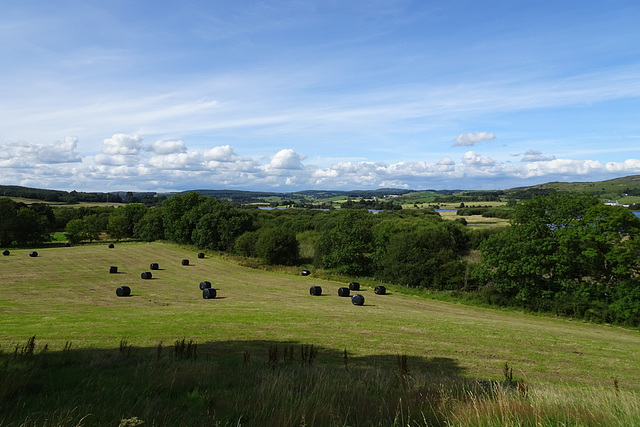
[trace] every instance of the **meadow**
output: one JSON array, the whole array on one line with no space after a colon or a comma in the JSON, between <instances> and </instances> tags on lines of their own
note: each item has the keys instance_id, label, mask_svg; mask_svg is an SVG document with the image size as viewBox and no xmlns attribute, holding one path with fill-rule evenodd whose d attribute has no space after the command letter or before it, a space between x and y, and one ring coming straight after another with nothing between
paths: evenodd
<instances>
[{"instance_id":1,"label":"meadow","mask_svg":"<svg viewBox=\"0 0 640 427\"><path fill-rule=\"evenodd\" d=\"M0 305L0 426L37 425L246 425L625 425L640 424L640 334L635 330L433 300L419 293L388 285L386 296L373 293L373 282L361 279L364 306L354 306L348 298L338 296L338 289L359 278L326 279L318 270L305 277L295 268L272 271L247 268L213 253L199 259L195 248L161 243L116 243L114 249L104 244L37 248L38 257L29 257L29 249L15 249L0 259L1 290ZM199 284L206 279L217 291L216 299L203 299ZM116 297L116 287L130 286L131 297ZM310 286L322 286L322 296L310 296ZM141 279L144 271L152 271L152 280ZM150 263L159 263L159 270L149 270ZM109 273L110 266L118 266L118 274Z\"/></svg>"}]
</instances>

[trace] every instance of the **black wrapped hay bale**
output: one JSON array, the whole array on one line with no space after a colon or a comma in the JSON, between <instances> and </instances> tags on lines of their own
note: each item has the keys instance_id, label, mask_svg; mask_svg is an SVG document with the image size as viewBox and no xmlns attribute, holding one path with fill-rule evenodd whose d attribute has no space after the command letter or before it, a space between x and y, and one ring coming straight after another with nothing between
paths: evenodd
<instances>
[{"instance_id":1,"label":"black wrapped hay bale","mask_svg":"<svg viewBox=\"0 0 640 427\"><path fill-rule=\"evenodd\" d=\"M118 271L118 267L116 266L110 266L109 274L110 273L117 273Z\"/></svg>"},{"instance_id":2,"label":"black wrapped hay bale","mask_svg":"<svg viewBox=\"0 0 640 427\"><path fill-rule=\"evenodd\" d=\"M301 275L303 276L307 276L311 274L309 270L304 269L304 270L301 271Z\"/></svg>"},{"instance_id":3,"label":"black wrapped hay bale","mask_svg":"<svg viewBox=\"0 0 640 427\"><path fill-rule=\"evenodd\" d=\"M130 287L126 286L121 286L116 289L116 295L119 297L123 297L130 296L131 292Z\"/></svg>"},{"instance_id":4,"label":"black wrapped hay bale","mask_svg":"<svg viewBox=\"0 0 640 427\"><path fill-rule=\"evenodd\" d=\"M374 292L375 294L384 295L386 294L386 287L381 285L375 287Z\"/></svg>"},{"instance_id":5,"label":"black wrapped hay bale","mask_svg":"<svg viewBox=\"0 0 640 427\"><path fill-rule=\"evenodd\" d=\"M360 284L357 282L352 282L350 283L349 284L349 289L352 290L360 290Z\"/></svg>"},{"instance_id":6,"label":"black wrapped hay bale","mask_svg":"<svg viewBox=\"0 0 640 427\"><path fill-rule=\"evenodd\" d=\"M189 260L187 259L183 259L182 261L182 265L184 266L188 266L189 264Z\"/></svg>"},{"instance_id":7,"label":"black wrapped hay bale","mask_svg":"<svg viewBox=\"0 0 640 427\"><path fill-rule=\"evenodd\" d=\"M204 288L203 291L203 298L206 299L211 299L215 298L217 293L215 289L213 288Z\"/></svg>"},{"instance_id":8,"label":"black wrapped hay bale","mask_svg":"<svg viewBox=\"0 0 640 427\"><path fill-rule=\"evenodd\" d=\"M310 289L310 295L314 296L318 296L322 295L322 288L319 286L312 286Z\"/></svg>"},{"instance_id":9,"label":"black wrapped hay bale","mask_svg":"<svg viewBox=\"0 0 640 427\"><path fill-rule=\"evenodd\" d=\"M111 243L111 245L110 243L108 247L110 248L114 248L115 247L113 243Z\"/></svg>"},{"instance_id":10,"label":"black wrapped hay bale","mask_svg":"<svg viewBox=\"0 0 640 427\"><path fill-rule=\"evenodd\" d=\"M141 273L141 278L144 279L151 279L152 277L152 273L150 272L145 272Z\"/></svg>"},{"instance_id":11,"label":"black wrapped hay bale","mask_svg":"<svg viewBox=\"0 0 640 427\"><path fill-rule=\"evenodd\" d=\"M201 281L199 287L200 285L200 289L203 290L207 288L211 288L211 283L208 281Z\"/></svg>"},{"instance_id":12,"label":"black wrapped hay bale","mask_svg":"<svg viewBox=\"0 0 640 427\"><path fill-rule=\"evenodd\" d=\"M34 251L33 251L29 253L29 256L32 257L36 257L38 256L38 252Z\"/></svg>"},{"instance_id":13,"label":"black wrapped hay bale","mask_svg":"<svg viewBox=\"0 0 640 427\"><path fill-rule=\"evenodd\" d=\"M361 306L364 305L364 296L363 296L360 294L356 294L351 297L352 304L355 305Z\"/></svg>"},{"instance_id":14,"label":"black wrapped hay bale","mask_svg":"<svg viewBox=\"0 0 640 427\"><path fill-rule=\"evenodd\" d=\"M71 247L71 245L68 241L67 244L66 242L64 246L67 247Z\"/></svg>"},{"instance_id":15,"label":"black wrapped hay bale","mask_svg":"<svg viewBox=\"0 0 640 427\"><path fill-rule=\"evenodd\" d=\"M203 253L198 253L198 258L205 258L205 254Z\"/></svg>"},{"instance_id":16,"label":"black wrapped hay bale","mask_svg":"<svg viewBox=\"0 0 640 427\"><path fill-rule=\"evenodd\" d=\"M340 287L338 290L338 295L341 297L347 297L350 295L350 291L349 288L345 287Z\"/></svg>"},{"instance_id":17,"label":"black wrapped hay bale","mask_svg":"<svg viewBox=\"0 0 640 427\"><path fill-rule=\"evenodd\" d=\"M159 264L157 263L151 263L150 265L150 269L153 270L158 270L159 268Z\"/></svg>"},{"instance_id":18,"label":"black wrapped hay bale","mask_svg":"<svg viewBox=\"0 0 640 427\"><path fill-rule=\"evenodd\" d=\"M4 250L3 253L4 256L8 256L10 255L10 251L8 250Z\"/></svg>"}]
</instances>

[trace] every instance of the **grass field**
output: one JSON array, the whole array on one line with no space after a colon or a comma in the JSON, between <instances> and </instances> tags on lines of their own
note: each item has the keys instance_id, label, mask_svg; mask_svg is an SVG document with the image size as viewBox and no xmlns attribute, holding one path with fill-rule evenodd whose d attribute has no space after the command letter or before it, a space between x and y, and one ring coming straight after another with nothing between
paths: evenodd
<instances>
[{"instance_id":1,"label":"grass field","mask_svg":"<svg viewBox=\"0 0 640 427\"><path fill-rule=\"evenodd\" d=\"M1 296L0 301L0 351L5 355L21 353L28 338L35 336L35 353L45 350L61 355L70 348L108 354L122 354L123 346L147 355L183 339L197 343L200 359L222 357L237 360L271 361L273 348L298 350L314 345L318 369L337 369L345 364L379 378L378 370L397 373L406 369L415 379L434 374L466 380L493 382L505 380L505 363L512 369L514 382L523 379L531 396L552 400L554 393L567 399L590 390L604 395L603 400L629 400L623 410L633 414L640 404L640 334L635 330L466 306L402 293L402 289L389 286L389 295L376 295L370 287L361 288L365 306L353 306L348 298L339 297L337 289L355 278L345 278L343 282L324 280L314 276L250 269L214 256L197 258L195 249L160 243L126 243L111 249L105 244L38 249L39 257L29 257L27 248L11 250L10 256L0 257ZM204 300L198 284L207 279L217 291L216 299ZM160 264L149 281L140 278L152 262ZM116 297L117 286L131 286L131 297ZM323 296L310 296L309 287L322 286ZM271 371L271 381L281 381L290 389L291 383ZM118 266L118 274L109 274L109 266ZM293 423L280 425L301 425L298 412ZM190 266L180 265L183 259L190 259ZM330 425L358 425L337 421ZM480 403L466 399L477 408ZM399 356L406 356L404 367ZM278 425L277 417L271 425Z\"/></svg>"}]
</instances>

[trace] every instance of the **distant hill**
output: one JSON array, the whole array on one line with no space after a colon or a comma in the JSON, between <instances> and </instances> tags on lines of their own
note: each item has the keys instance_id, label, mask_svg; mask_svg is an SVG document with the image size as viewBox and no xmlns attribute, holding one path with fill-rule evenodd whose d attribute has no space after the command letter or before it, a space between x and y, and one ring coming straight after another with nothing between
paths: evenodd
<instances>
[{"instance_id":1,"label":"distant hill","mask_svg":"<svg viewBox=\"0 0 640 427\"><path fill-rule=\"evenodd\" d=\"M350 199L370 198L387 196L398 197L400 201L425 199L430 201L438 198L473 197L477 198L498 197L502 199L527 199L534 195L542 195L560 192L593 194L604 200L617 200L621 203L640 203L640 174L625 177L593 182L552 182L525 187L516 187L503 190L414 190L391 188L383 188L372 190L351 190L347 191L329 190L309 190L293 192L271 192L236 190L212 190L208 189L190 190L206 196L236 203L255 203L289 199L295 201L303 200L326 201L337 198ZM61 202L70 203L83 202L124 201L127 192L138 198L160 196L170 197L172 193L138 192L119 191L110 193L51 190L8 185L0 185L0 196L25 198L50 202Z\"/></svg>"},{"instance_id":2,"label":"distant hill","mask_svg":"<svg viewBox=\"0 0 640 427\"><path fill-rule=\"evenodd\" d=\"M634 175L625 177L602 181L590 182L552 182L526 187L518 187L505 190L504 194L511 197L518 198L528 198L519 196L538 194L542 195L556 192L577 193L586 193L595 195L602 199L617 200L621 202L634 203L640 202L640 175Z\"/></svg>"}]
</instances>

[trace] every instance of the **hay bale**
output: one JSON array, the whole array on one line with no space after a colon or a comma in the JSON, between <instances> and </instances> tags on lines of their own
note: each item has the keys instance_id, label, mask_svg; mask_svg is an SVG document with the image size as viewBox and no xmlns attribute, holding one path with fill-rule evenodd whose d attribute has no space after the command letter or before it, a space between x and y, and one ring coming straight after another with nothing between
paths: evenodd
<instances>
[{"instance_id":1,"label":"hay bale","mask_svg":"<svg viewBox=\"0 0 640 427\"><path fill-rule=\"evenodd\" d=\"M150 272L144 272L142 273L141 274L141 278L147 280L152 278L152 273Z\"/></svg>"},{"instance_id":2,"label":"hay bale","mask_svg":"<svg viewBox=\"0 0 640 427\"><path fill-rule=\"evenodd\" d=\"M199 253L197 254L198 258L205 258L205 254L203 253Z\"/></svg>"},{"instance_id":3,"label":"hay bale","mask_svg":"<svg viewBox=\"0 0 640 427\"><path fill-rule=\"evenodd\" d=\"M158 270L159 268L159 264L157 263L151 263L150 265L150 269L153 270Z\"/></svg>"},{"instance_id":4,"label":"hay bale","mask_svg":"<svg viewBox=\"0 0 640 427\"><path fill-rule=\"evenodd\" d=\"M319 286L312 286L310 289L310 295L314 296L318 296L322 295L322 288Z\"/></svg>"},{"instance_id":5,"label":"hay bale","mask_svg":"<svg viewBox=\"0 0 640 427\"><path fill-rule=\"evenodd\" d=\"M381 285L375 287L374 292L375 294L384 295L386 294L386 287Z\"/></svg>"},{"instance_id":6,"label":"hay bale","mask_svg":"<svg viewBox=\"0 0 640 427\"><path fill-rule=\"evenodd\" d=\"M29 253L29 256L32 257L36 257L38 256L38 252L34 251L33 251Z\"/></svg>"},{"instance_id":7,"label":"hay bale","mask_svg":"<svg viewBox=\"0 0 640 427\"><path fill-rule=\"evenodd\" d=\"M349 284L349 289L352 290L360 290L360 286L359 282L352 282L350 283Z\"/></svg>"},{"instance_id":8,"label":"hay bale","mask_svg":"<svg viewBox=\"0 0 640 427\"><path fill-rule=\"evenodd\" d=\"M208 281L201 281L199 285L201 290L203 290L207 288L211 288L211 283Z\"/></svg>"},{"instance_id":9,"label":"hay bale","mask_svg":"<svg viewBox=\"0 0 640 427\"><path fill-rule=\"evenodd\" d=\"M189 264L189 260L187 259L183 259L182 261L182 265L184 266L188 266Z\"/></svg>"},{"instance_id":10,"label":"hay bale","mask_svg":"<svg viewBox=\"0 0 640 427\"><path fill-rule=\"evenodd\" d=\"M349 288L345 287L340 287L338 290L338 295L341 297L347 297L350 295L350 291Z\"/></svg>"},{"instance_id":11,"label":"hay bale","mask_svg":"<svg viewBox=\"0 0 640 427\"><path fill-rule=\"evenodd\" d=\"M213 288L204 288L203 291L203 298L206 299L211 299L215 298L217 293L215 289Z\"/></svg>"},{"instance_id":12,"label":"hay bale","mask_svg":"<svg viewBox=\"0 0 640 427\"><path fill-rule=\"evenodd\" d=\"M118 267L116 266L110 266L109 274L110 273L112 273L113 274L118 272Z\"/></svg>"},{"instance_id":13,"label":"hay bale","mask_svg":"<svg viewBox=\"0 0 640 427\"><path fill-rule=\"evenodd\" d=\"M351 297L352 304L355 305L361 306L364 305L364 296L363 296L360 294L356 294Z\"/></svg>"},{"instance_id":14,"label":"hay bale","mask_svg":"<svg viewBox=\"0 0 640 427\"><path fill-rule=\"evenodd\" d=\"M71 245L68 241L67 244L66 242L64 246L67 247L71 247Z\"/></svg>"},{"instance_id":15,"label":"hay bale","mask_svg":"<svg viewBox=\"0 0 640 427\"><path fill-rule=\"evenodd\" d=\"M8 250L4 250L3 253L4 256L8 256L10 255L10 251Z\"/></svg>"},{"instance_id":16,"label":"hay bale","mask_svg":"<svg viewBox=\"0 0 640 427\"><path fill-rule=\"evenodd\" d=\"M114 248L115 247L113 243L111 243L111 245L110 243L108 247L110 248Z\"/></svg>"},{"instance_id":17,"label":"hay bale","mask_svg":"<svg viewBox=\"0 0 640 427\"><path fill-rule=\"evenodd\" d=\"M301 271L301 275L303 276L307 276L311 274L312 273L308 270L305 269Z\"/></svg>"},{"instance_id":18,"label":"hay bale","mask_svg":"<svg viewBox=\"0 0 640 427\"><path fill-rule=\"evenodd\" d=\"M123 297L130 296L131 292L131 289L127 286L121 286L116 289L116 295L119 297Z\"/></svg>"}]
</instances>

